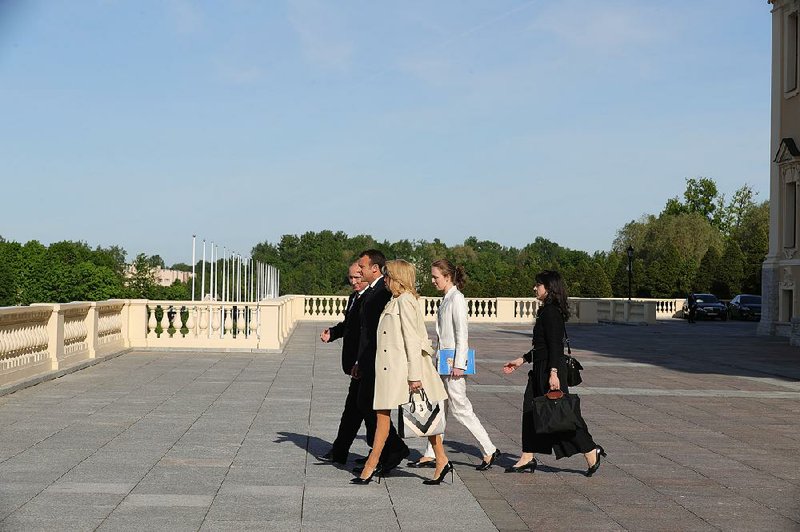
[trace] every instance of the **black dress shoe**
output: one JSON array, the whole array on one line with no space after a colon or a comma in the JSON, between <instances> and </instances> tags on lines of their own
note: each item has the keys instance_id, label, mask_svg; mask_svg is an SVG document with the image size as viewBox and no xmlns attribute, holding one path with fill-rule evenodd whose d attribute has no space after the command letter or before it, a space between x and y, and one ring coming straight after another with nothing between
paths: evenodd
<instances>
[{"instance_id":1,"label":"black dress shoe","mask_svg":"<svg viewBox=\"0 0 800 532\"><path fill-rule=\"evenodd\" d=\"M406 463L406 466L412 468L435 468L436 464L435 459L423 460L421 458L415 461L410 461Z\"/></svg>"},{"instance_id":2,"label":"black dress shoe","mask_svg":"<svg viewBox=\"0 0 800 532\"><path fill-rule=\"evenodd\" d=\"M601 461L601 456L606 458L606 453L602 447L603 446L599 446L595 449L596 455L596 460L594 464L587 469L586 476L591 477L599 468Z\"/></svg>"},{"instance_id":3,"label":"black dress shoe","mask_svg":"<svg viewBox=\"0 0 800 532\"><path fill-rule=\"evenodd\" d=\"M534 473L537 467L538 463L535 458L527 463L519 466L511 466L506 468L505 471L507 473L522 473L528 471Z\"/></svg>"},{"instance_id":4,"label":"black dress shoe","mask_svg":"<svg viewBox=\"0 0 800 532\"><path fill-rule=\"evenodd\" d=\"M488 462L482 460L481 464L474 468L479 471L484 471L489 469L493 465L496 460L501 454L501 453L497 448L494 453L492 453Z\"/></svg>"},{"instance_id":5,"label":"black dress shoe","mask_svg":"<svg viewBox=\"0 0 800 532\"><path fill-rule=\"evenodd\" d=\"M342 465L346 464L346 459L342 460L338 459L333 456L331 450L323 455L317 457L318 461L329 463L337 463Z\"/></svg>"}]
</instances>

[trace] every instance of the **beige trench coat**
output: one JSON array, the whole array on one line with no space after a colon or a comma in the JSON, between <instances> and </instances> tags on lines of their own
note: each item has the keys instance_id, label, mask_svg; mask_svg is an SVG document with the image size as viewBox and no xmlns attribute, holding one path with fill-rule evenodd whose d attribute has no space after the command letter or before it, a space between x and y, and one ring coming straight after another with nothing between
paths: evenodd
<instances>
[{"instance_id":1,"label":"beige trench coat","mask_svg":"<svg viewBox=\"0 0 800 532\"><path fill-rule=\"evenodd\" d=\"M408 401L409 396L408 381L420 381L428 397L431 402L445 400L447 396L444 386L431 358L433 352L424 323L422 309L417 299L407 292L390 300L381 314L378 326L377 348L375 367L375 390L373 407L377 410L391 410Z\"/></svg>"}]
</instances>

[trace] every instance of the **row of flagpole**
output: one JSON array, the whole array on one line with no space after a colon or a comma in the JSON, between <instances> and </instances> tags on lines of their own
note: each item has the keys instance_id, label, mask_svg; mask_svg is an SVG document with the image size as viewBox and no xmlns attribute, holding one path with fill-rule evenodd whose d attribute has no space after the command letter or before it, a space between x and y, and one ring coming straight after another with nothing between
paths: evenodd
<instances>
[{"instance_id":1,"label":"row of flagpole","mask_svg":"<svg viewBox=\"0 0 800 532\"><path fill-rule=\"evenodd\" d=\"M200 301L238 302L252 302L279 297L280 272L273 266L242 255L223 247L221 259L219 246L212 241L210 245L210 259L207 264L206 255L206 240L202 239L202 255ZM192 235L192 301L195 301L196 263L196 235ZM206 286L206 272L209 268L209 282Z\"/></svg>"}]
</instances>

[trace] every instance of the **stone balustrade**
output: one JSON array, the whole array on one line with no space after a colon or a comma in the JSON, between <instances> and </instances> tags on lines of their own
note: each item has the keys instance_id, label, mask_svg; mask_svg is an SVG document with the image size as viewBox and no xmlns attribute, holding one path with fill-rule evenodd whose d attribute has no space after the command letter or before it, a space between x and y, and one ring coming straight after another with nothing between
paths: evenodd
<instances>
[{"instance_id":1,"label":"stone balustrade","mask_svg":"<svg viewBox=\"0 0 800 532\"><path fill-rule=\"evenodd\" d=\"M682 316L682 306L685 299L632 299L629 303L627 299L615 298L571 298L572 323L622 322L633 323L654 323L658 319L665 319ZM533 321L540 303L534 298L467 298L469 322L528 323ZM337 321L342 320L348 296L309 296L297 296L303 298L303 320ZM426 321L435 321L442 297L420 297Z\"/></svg>"},{"instance_id":2,"label":"stone balustrade","mask_svg":"<svg viewBox=\"0 0 800 532\"><path fill-rule=\"evenodd\" d=\"M29 307L0 307L0 387L7 388L14 383L48 375L133 349L227 350L280 351L299 320L308 320L335 323L343 318L348 296L323 296L287 295L279 298L250 303L132 300L116 300L59 304L36 304ZM683 300L642 300L572 298L572 323L620 322L625 323L653 323L657 320L680 316ZM533 323L539 303L535 298L467 298L469 321L477 323ZM425 297L421 299L426 321L434 321L442 298Z\"/></svg>"}]
</instances>

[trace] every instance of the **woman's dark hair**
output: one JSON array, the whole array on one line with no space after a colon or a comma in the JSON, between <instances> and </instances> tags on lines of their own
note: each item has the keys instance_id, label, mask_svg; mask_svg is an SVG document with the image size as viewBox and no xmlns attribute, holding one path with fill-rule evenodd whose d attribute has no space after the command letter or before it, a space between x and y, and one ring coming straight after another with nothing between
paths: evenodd
<instances>
[{"instance_id":1,"label":"woman's dark hair","mask_svg":"<svg viewBox=\"0 0 800 532\"><path fill-rule=\"evenodd\" d=\"M464 268L461 266L454 266L448 259L440 259L432 262L432 267L438 268L444 276L450 278L455 286L461 291L466 282L467 278Z\"/></svg>"},{"instance_id":2,"label":"woman's dark hair","mask_svg":"<svg viewBox=\"0 0 800 532\"><path fill-rule=\"evenodd\" d=\"M545 270L535 275L535 280L537 284L542 284L548 292L543 303L550 303L556 305L566 322L570 316L570 311L568 297L566 287L561 276L557 271L551 270Z\"/></svg>"}]
</instances>

